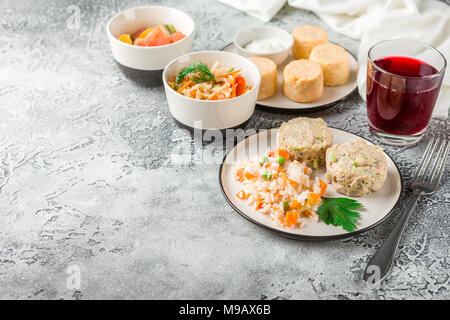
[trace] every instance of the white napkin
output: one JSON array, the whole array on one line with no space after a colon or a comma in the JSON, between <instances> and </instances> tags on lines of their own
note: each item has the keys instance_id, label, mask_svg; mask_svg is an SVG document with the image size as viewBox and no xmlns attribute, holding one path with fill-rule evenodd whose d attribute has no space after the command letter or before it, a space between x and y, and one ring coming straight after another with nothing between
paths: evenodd
<instances>
[{"instance_id":1,"label":"white napkin","mask_svg":"<svg viewBox=\"0 0 450 320\"><path fill-rule=\"evenodd\" d=\"M270 21L275 14L282 8L286 1L284 0L217 0L220 2L228 5L235 8L243 11L250 15L255 17L264 21Z\"/></svg>"},{"instance_id":2,"label":"white napkin","mask_svg":"<svg viewBox=\"0 0 450 320\"><path fill-rule=\"evenodd\" d=\"M287 0L290 6L313 11L336 31L350 37L361 40L358 56L359 65L358 80L359 93L365 100L367 52L372 45L382 40L403 38L421 41L438 49L445 57L449 64L450 58L450 7L441 2L430 0L343 0L339 1L327 0ZM446 119L450 105L450 70L446 70L440 94L433 113L433 117Z\"/></svg>"}]
</instances>

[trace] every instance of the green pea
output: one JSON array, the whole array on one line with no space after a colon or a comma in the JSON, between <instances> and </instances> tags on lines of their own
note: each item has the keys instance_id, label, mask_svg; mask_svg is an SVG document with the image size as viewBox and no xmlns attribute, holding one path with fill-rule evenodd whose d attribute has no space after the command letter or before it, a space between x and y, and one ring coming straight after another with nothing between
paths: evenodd
<instances>
[{"instance_id":1,"label":"green pea","mask_svg":"<svg viewBox=\"0 0 450 320\"><path fill-rule=\"evenodd\" d=\"M288 211L289 209L289 205L287 201L283 200L282 202L283 208L284 211Z\"/></svg>"},{"instance_id":2,"label":"green pea","mask_svg":"<svg viewBox=\"0 0 450 320\"><path fill-rule=\"evenodd\" d=\"M269 161L268 157L264 157L262 161L262 162L259 163L261 164L259 165L264 166L265 163L269 162Z\"/></svg>"},{"instance_id":3,"label":"green pea","mask_svg":"<svg viewBox=\"0 0 450 320\"><path fill-rule=\"evenodd\" d=\"M282 156L279 156L278 158L278 162L281 166L285 163L286 159Z\"/></svg>"},{"instance_id":4,"label":"green pea","mask_svg":"<svg viewBox=\"0 0 450 320\"><path fill-rule=\"evenodd\" d=\"M272 175L269 171L265 170L262 175L264 179L269 180L272 178Z\"/></svg>"}]
</instances>

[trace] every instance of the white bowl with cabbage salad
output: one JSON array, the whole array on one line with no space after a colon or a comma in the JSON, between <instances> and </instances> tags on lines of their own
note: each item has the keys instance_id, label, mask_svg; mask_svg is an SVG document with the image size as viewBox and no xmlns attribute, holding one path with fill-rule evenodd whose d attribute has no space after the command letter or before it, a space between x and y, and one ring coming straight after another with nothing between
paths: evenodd
<instances>
[{"instance_id":1,"label":"white bowl with cabbage salad","mask_svg":"<svg viewBox=\"0 0 450 320\"><path fill-rule=\"evenodd\" d=\"M293 39L290 33L282 29L268 26L252 26L250 27L245 27L237 32L234 37L233 42L239 54L246 57L264 57L272 60L278 65L282 64L289 56L293 45Z\"/></svg>"}]
</instances>

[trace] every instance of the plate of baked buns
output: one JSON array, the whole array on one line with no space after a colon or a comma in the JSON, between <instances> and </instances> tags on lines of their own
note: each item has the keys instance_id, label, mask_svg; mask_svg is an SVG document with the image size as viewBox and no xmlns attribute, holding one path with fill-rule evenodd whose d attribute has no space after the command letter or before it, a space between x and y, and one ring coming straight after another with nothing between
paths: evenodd
<instances>
[{"instance_id":1,"label":"plate of baked buns","mask_svg":"<svg viewBox=\"0 0 450 320\"><path fill-rule=\"evenodd\" d=\"M259 69L261 73L261 83L258 96L257 104L264 107L283 109L310 111L329 107L346 98L357 88L357 81L358 63L354 56L338 44L329 41L327 32L320 27L304 25L296 27L291 33L279 28L266 26L247 27L237 32L232 43L221 49L224 51L238 53L250 59Z\"/></svg>"}]
</instances>

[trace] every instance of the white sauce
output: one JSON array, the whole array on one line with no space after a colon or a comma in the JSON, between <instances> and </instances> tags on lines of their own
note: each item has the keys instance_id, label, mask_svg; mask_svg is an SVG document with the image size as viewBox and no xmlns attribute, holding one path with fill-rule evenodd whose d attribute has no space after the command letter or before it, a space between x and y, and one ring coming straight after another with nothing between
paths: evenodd
<instances>
[{"instance_id":1,"label":"white sauce","mask_svg":"<svg viewBox=\"0 0 450 320\"><path fill-rule=\"evenodd\" d=\"M286 47L285 46L281 40L276 38L264 38L266 39L255 40L246 45L245 48L246 49L254 53L262 54L266 54L276 52L284 49Z\"/></svg>"}]
</instances>

